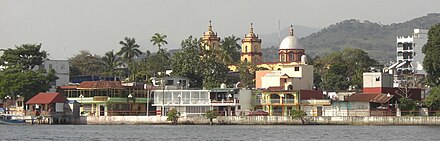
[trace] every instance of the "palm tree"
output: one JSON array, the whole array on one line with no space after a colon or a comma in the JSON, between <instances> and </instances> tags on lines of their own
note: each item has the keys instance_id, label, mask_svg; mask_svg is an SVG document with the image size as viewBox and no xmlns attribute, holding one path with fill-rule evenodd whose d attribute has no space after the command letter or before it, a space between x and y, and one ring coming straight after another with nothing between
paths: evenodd
<instances>
[{"instance_id":1,"label":"palm tree","mask_svg":"<svg viewBox=\"0 0 440 141\"><path fill-rule=\"evenodd\" d=\"M240 53L239 51L241 47L240 46L240 45L236 42L240 40L240 38L236 38L234 35L226 37L224 40L221 41L221 49L219 59L226 64L229 64L238 62L240 58Z\"/></svg>"},{"instance_id":2,"label":"palm tree","mask_svg":"<svg viewBox=\"0 0 440 141\"><path fill-rule=\"evenodd\" d=\"M153 45L157 45L160 51L162 45L168 44L166 40L165 40L167 37L167 35L158 33L155 33L151 38L150 42L154 43L153 44Z\"/></svg>"},{"instance_id":3,"label":"palm tree","mask_svg":"<svg viewBox=\"0 0 440 141\"><path fill-rule=\"evenodd\" d=\"M118 69L116 68L122 64L122 63L120 59L114 52L114 50L106 52L104 56L103 55L102 60L103 62L106 67L106 71L107 71L109 75L114 76L115 76L115 69Z\"/></svg>"},{"instance_id":4,"label":"palm tree","mask_svg":"<svg viewBox=\"0 0 440 141\"><path fill-rule=\"evenodd\" d=\"M125 61L127 61L128 65L130 70L133 71L133 67L132 69L133 63L132 65L133 58L140 56L143 53L137 48L141 47L137 44L136 43L135 38L133 38L125 37L125 43L124 41L120 41L119 44L123 45L122 46L121 50L117 53L117 55L122 56Z\"/></svg>"},{"instance_id":5,"label":"palm tree","mask_svg":"<svg viewBox=\"0 0 440 141\"><path fill-rule=\"evenodd\" d=\"M167 37L167 35L158 33L155 33L151 38L150 42L154 43L153 44L153 45L157 45L159 50L158 50L157 54L158 54L160 58L160 62L164 65L162 66L168 66L168 63L166 63L169 59L165 50L166 49L161 49L161 45L162 46L169 43L165 40ZM164 72L166 67L163 68L163 74Z\"/></svg>"}]
</instances>

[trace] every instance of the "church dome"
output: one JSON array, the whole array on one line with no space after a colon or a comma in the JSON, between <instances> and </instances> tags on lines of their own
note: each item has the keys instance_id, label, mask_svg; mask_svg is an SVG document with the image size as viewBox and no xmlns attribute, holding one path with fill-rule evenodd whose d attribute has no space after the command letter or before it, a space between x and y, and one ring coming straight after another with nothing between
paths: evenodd
<instances>
[{"instance_id":1,"label":"church dome","mask_svg":"<svg viewBox=\"0 0 440 141\"><path fill-rule=\"evenodd\" d=\"M284 38L281 43L279 49L302 49L301 45L299 44L299 40L298 38L294 36L293 31L293 27L291 24L290 31L290 35Z\"/></svg>"},{"instance_id":2,"label":"church dome","mask_svg":"<svg viewBox=\"0 0 440 141\"><path fill-rule=\"evenodd\" d=\"M214 30L213 32L211 21L209 21L208 31L203 34L206 36L215 36L216 34L215 32L214 34Z\"/></svg>"}]
</instances>

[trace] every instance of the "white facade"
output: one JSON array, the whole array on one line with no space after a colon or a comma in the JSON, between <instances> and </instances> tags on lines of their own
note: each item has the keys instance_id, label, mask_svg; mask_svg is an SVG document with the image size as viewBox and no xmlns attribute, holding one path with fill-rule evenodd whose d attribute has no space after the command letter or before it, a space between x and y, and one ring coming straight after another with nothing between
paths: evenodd
<instances>
[{"instance_id":1,"label":"white facade","mask_svg":"<svg viewBox=\"0 0 440 141\"><path fill-rule=\"evenodd\" d=\"M363 88L367 88L382 87L393 87L393 76L389 74L380 72L366 72L364 73L363 74Z\"/></svg>"},{"instance_id":2,"label":"white facade","mask_svg":"<svg viewBox=\"0 0 440 141\"><path fill-rule=\"evenodd\" d=\"M51 69L55 70L55 74L58 78L55 83L56 84L51 84L52 88L52 89L49 91L54 92L56 88L56 86L61 86L70 84L69 83L69 61L67 60L45 60L42 65L38 66L36 69L42 70L46 70L47 72Z\"/></svg>"},{"instance_id":3,"label":"white facade","mask_svg":"<svg viewBox=\"0 0 440 141\"><path fill-rule=\"evenodd\" d=\"M156 106L158 111L168 111L172 109L176 109L177 111L181 113L181 116L195 116L204 114L206 111L211 110L215 107L227 106L231 108L235 108L237 112L238 104L238 100L234 98L228 99L223 99L219 101L213 100L210 96L210 90L167 90L153 90L154 96L154 102L153 106ZM161 112L162 115L165 116L165 112Z\"/></svg>"},{"instance_id":4,"label":"white facade","mask_svg":"<svg viewBox=\"0 0 440 141\"><path fill-rule=\"evenodd\" d=\"M414 31L413 36L403 37L404 36L398 37L397 38L397 62L395 66L397 71L396 73L399 74L410 74L414 73L419 74L426 74L426 73L423 69L423 59L425 55L421 52L423 47L427 42L427 34L429 30L425 29L414 29Z\"/></svg>"},{"instance_id":5,"label":"white facade","mask_svg":"<svg viewBox=\"0 0 440 141\"><path fill-rule=\"evenodd\" d=\"M263 76L261 76L261 88L264 88L280 86L286 86L286 87L290 85L294 90L305 89L309 89L307 90L313 89L313 67L312 65L302 64L285 64L287 65L283 65L281 69L277 71L272 71L269 73ZM286 80L285 82L281 82L282 77L283 78L287 79ZM283 83L285 84L280 84Z\"/></svg>"}]
</instances>

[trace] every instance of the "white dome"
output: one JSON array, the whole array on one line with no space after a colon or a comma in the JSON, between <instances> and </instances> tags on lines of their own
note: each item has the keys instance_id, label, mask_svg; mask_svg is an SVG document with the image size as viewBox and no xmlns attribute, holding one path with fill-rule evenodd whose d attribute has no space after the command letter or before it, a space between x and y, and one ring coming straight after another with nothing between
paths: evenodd
<instances>
[{"instance_id":1,"label":"white dome","mask_svg":"<svg viewBox=\"0 0 440 141\"><path fill-rule=\"evenodd\" d=\"M298 38L297 38L294 36L289 36L285 37L282 41L280 45L280 48L278 49L302 49L302 48L299 43L298 40L299 42Z\"/></svg>"}]
</instances>

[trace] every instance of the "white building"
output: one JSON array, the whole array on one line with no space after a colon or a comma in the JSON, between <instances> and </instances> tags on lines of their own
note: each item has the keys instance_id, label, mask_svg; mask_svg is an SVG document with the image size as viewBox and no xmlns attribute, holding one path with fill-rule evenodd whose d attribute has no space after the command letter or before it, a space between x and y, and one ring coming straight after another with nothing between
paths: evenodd
<instances>
[{"instance_id":1,"label":"white building","mask_svg":"<svg viewBox=\"0 0 440 141\"><path fill-rule=\"evenodd\" d=\"M70 84L69 83L69 61L67 60L45 60L42 65L39 66L35 68L41 70L46 70L47 73L50 69L53 69L55 72L55 74L58 78L55 83L51 83L49 84L53 87L48 91L53 92L55 92L56 88L56 86L61 86Z\"/></svg>"},{"instance_id":2,"label":"white building","mask_svg":"<svg viewBox=\"0 0 440 141\"><path fill-rule=\"evenodd\" d=\"M413 36L403 37L404 36L397 37L397 63L391 66L390 68L394 68L395 67L397 72L394 72L398 75L403 74L426 74L422 66L424 57L425 56L422 52L423 45L424 46L427 42L427 36L428 30L426 29L414 29L414 31Z\"/></svg>"},{"instance_id":3,"label":"white building","mask_svg":"<svg viewBox=\"0 0 440 141\"><path fill-rule=\"evenodd\" d=\"M206 90L169 90L165 89L161 90L153 90L154 100L154 104L151 106L156 106L157 111L161 111L159 115L166 116L166 112L172 109L176 109L177 111L181 113L181 116L198 116L204 114L206 111L211 110L217 111L221 115L229 116L232 115L236 115L236 113L241 112L239 105L239 98L250 99L250 95L247 97L239 97L238 89L230 88L216 88L218 89Z\"/></svg>"}]
</instances>

